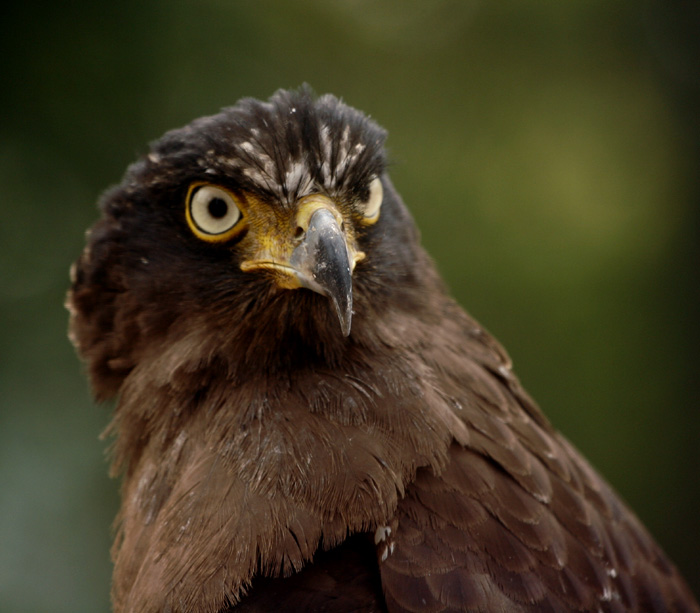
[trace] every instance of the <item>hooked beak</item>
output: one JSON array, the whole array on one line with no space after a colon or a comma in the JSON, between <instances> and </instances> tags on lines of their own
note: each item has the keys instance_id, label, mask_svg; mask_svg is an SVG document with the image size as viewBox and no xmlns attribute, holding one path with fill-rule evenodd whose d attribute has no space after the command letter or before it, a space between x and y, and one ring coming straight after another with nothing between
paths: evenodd
<instances>
[{"instance_id":1,"label":"hooked beak","mask_svg":"<svg viewBox=\"0 0 700 613\"><path fill-rule=\"evenodd\" d=\"M352 289L352 273L356 263L365 257L364 253L355 250L342 228L343 220L330 199L320 195L312 195L300 204L294 223L301 236L293 241L282 235L279 228L267 231L277 235L278 239L272 242L272 246L259 252L255 259L245 261L240 265L243 272L262 269L274 273L278 286L287 289L306 288L329 298L335 309L344 336L349 336L351 327L353 294Z\"/></svg>"},{"instance_id":2,"label":"hooked beak","mask_svg":"<svg viewBox=\"0 0 700 613\"><path fill-rule=\"evenodd\" d=\"M304 238L294 250L289 262L302 286L328 297L334 305L344 336L348 336L351 328L352 308L352 272L346 239L333 214L327 208L320 208L312 213Z\"/></svg>"}]
</instances>

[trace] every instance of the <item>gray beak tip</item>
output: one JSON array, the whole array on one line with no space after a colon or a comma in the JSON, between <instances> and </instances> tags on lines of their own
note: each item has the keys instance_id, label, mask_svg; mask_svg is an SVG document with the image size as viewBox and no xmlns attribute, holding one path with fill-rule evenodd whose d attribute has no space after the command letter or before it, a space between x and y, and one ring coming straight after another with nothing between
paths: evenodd
<instances>
[{"instance_id":1,"label":"gray beak tip","mask_svg":"<svg viewBox=\"0 0 700 613\"><path fill-rule=\"evenodd\" d=\"M350 296L350 302L347 309L343 312L339 307L338 303L335 304L338 317L340 323L343 336L347 337L350 335L352 319L352 310L351 306L352 300L352 296Z\"/></svg>"},{"instance_id":2,"label":"gray beak tip","mask_svg":"<svg viewBox=\"0 0 700 613\"><path fill-rule=\"evenodd\" d=\"M321 208L314 212L310 219L304 239L294 251L290 262L296 270L300 283L305 287L330 298L335 308L344 337L350 335L352 315L352 274L346 239L331 211Z\"/></svg>"}]
</instances>

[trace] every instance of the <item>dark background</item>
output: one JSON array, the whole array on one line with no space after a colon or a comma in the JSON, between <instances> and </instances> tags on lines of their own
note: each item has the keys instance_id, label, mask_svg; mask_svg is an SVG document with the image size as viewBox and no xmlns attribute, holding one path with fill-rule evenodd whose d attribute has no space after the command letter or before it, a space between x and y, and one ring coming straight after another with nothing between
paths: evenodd
<instances>
[{"instance_id":1,"label":"dark background","mask_svg":"<svg viewBox=\"0 0 700 613\"><path fill-rule=\"evenodd\" d=\"M393 179L422 228L424 241L460 302L507 346L523 382L551 418L628 500L700 594L700 436L698 410L698 194L700 65L698 3L583 0L532 3L440 0L254 2L133 0L124 2L4 3L0 47L3 91L0 95L0 597L0 611L108 611L110 525L116 510L118 483L107 478L106 443L97 437L109 420L110 406L92 406L80 365L65 335L67 315L62 307L70 264L82 250L84 230L96 219L95 200L153 140L167 130L247 96L268 97L275 89L309 83L320 93L332 91L388 127Z\"/></svg>"}]
</instances>

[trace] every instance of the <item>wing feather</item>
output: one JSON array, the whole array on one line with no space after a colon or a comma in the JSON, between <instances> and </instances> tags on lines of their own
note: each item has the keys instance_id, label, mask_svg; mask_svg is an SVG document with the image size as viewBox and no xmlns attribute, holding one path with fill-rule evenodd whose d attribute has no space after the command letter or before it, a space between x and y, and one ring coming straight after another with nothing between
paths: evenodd
<instances>
[{"instance_id":1,"label":"wing feather","mask_svg":"<svg viewBox=\"0 0 700 613\"><path fill-rule=\"evenodd\" d=\"M447 468L441 474L421 469L398 506L395 530L390 538L386 560L380 560L382 584L389 611L529 611L580 611L641 612L696 611L686 585L631 513L614 496L602 479L591 483L592 470L572 481L580 491L552 471L545 472L551 493L550 500L538 498L520 474L512 475L492 456L453 443ZM569 459L568 471L575 474L583 460L577 456ZM567 444L557 449L567 455L572 448ZM540 460L531 457L531 465Z\"/></svg>"}]
</instances>

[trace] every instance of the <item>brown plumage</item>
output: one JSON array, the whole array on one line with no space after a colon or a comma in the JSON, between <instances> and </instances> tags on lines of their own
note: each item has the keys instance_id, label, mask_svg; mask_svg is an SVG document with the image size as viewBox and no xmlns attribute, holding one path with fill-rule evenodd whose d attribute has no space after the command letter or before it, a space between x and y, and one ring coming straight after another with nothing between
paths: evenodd
<instances>
[{"instance_id":1,"label":"brown plumage","mask_svg":"<svg viewBox=\"0 0 700 613\"><path fill-rule=\"evenodd\" d=\"M250 100L165 135L102 200L102 213L75 268L69 299L71 337L86 362L97 399L118 397L114 420L114 472L123 474L122 503L114 549L113 603L116 611L529 611L700 611L681 577L633 514L570 444L556 432L522 388L503 349L448 296L385 169L384 132L369 119L329 95L316 100L303 90L277 93L267 103Z\"/></svg>"}]
</instances>

